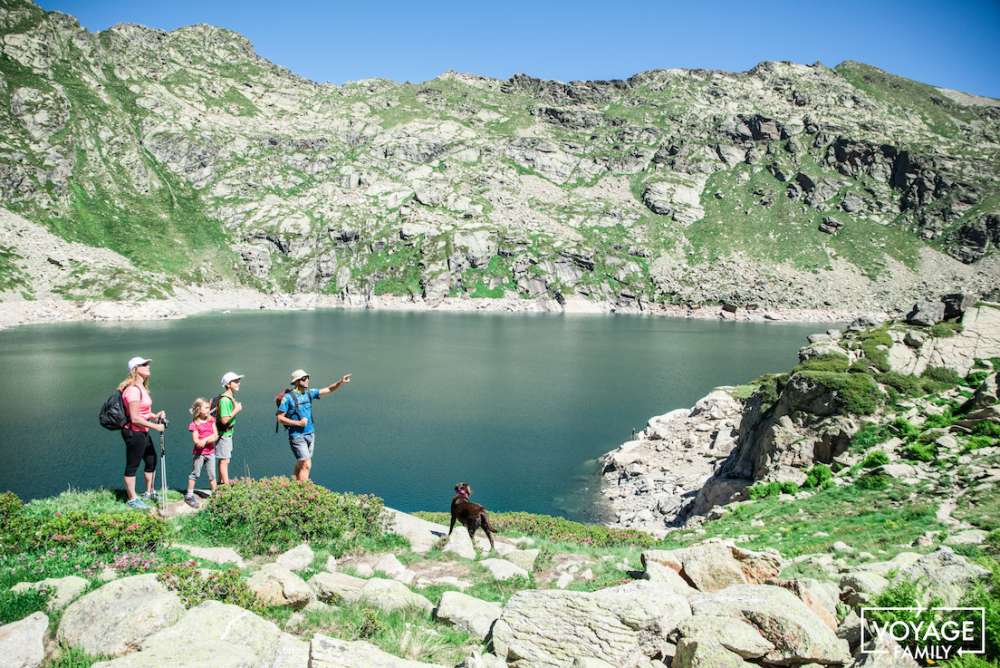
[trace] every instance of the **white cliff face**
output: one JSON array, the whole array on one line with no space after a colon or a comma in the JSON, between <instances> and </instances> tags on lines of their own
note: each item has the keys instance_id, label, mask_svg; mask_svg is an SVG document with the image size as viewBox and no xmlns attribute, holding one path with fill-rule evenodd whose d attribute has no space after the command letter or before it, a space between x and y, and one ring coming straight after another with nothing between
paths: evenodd
<instances>
[{"instance_id":1,"label":"white cliff face","mask_svg":"<svg viewBox=\"0 0 1000 668\"><path fill-rule=\"evenodd\" d=\"M646 428L636 438L600 458L603 469L603 494L615 514L614 525L645 530L661 535L679 519L685 507L734 447L742 412L742 404L731 395L728 389L721 388L713 391L689 409L678 409L650 419Z\"/></svg>"},{"instance_id":2,"label":"white cliff face","mask_svg":"<svg viewBox=\"0 0 1000 668\"><path fill-rule=\"evenodd\" d=\"M658 304L727 304L765 309L837 309L854 313L893 311L928 293L957 288L985 294L999 282L1000 216L988 204L997 192L1000 124L991 107L852 62L829 68L765 62L746 73L672 70L644 72L624 81L554 82L518 75L506 81L452 73L416 85L373 79L335 86L311 82L265 60L238 34L201 24L166 33L129 24L92 35L70 18L14 0L0 14L0 190L6 207L64 239L110 249L148 271L167 276L166 287L242 284L261 290L332 295L355 300L387 295L435 302L456 296L587 301L620 310L646 310ZM79 277L70 287L77 297L101 297L91 281ZM22 258L10 256L4 263L29 276ZM0 286L4 300L18 293L6 279Z\"/></svg>"}]
</instances>

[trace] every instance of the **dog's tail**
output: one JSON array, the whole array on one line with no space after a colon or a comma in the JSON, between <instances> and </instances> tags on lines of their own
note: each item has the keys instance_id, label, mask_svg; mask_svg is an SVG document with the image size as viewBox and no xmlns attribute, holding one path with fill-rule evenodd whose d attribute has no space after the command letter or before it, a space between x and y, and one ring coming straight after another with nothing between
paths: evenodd
<instances>
[{"instance_id":1,"label":"dog's tail","mask_svg":"<svg viewBox=\"0 0 1000 668\"><path fill-rule=\"evenodd\" d=\"M481 513L481 517L482 525L485 529L492 533L499 533L492 527L494 526L490 523L488 514L484 509Z\"/></svg>"}]
</instances>

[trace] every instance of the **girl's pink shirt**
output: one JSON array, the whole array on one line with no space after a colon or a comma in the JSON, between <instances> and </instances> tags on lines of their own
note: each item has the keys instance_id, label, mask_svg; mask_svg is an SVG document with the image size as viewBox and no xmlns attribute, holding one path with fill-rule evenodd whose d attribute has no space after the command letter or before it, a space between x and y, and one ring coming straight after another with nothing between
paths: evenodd
<instances>
[{"instance_id":1,"label":"girl's pink shirt","mask_svg":"<svg viewBox=\"0 0 1000 668\"><path fill-rule=\"evenodd\" d=\"M188 426L188 430L192 432L196 432L199 439L203 439L209 437L213 434L214 422L211 418L201 421L197 419L191 422ZM204 448L193 447L192 455L206 456L214 454L215 446L215 442L207 444Z\"/></svg>"}]
</instances>

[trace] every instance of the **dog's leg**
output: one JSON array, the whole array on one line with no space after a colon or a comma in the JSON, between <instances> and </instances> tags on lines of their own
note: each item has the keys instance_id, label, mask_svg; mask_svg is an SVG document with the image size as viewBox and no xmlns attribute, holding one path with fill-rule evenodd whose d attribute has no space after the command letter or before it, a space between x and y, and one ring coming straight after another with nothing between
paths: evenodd
<instances>
[{"instance_id":1,"label":"dog's leg","mask_svg":"<svg viewBox=\"0 0 1000 668\"><path fill-rule=\"evenodd\" d=\"M488 519L488 516L485 511L481 513L481 524L485 534L486 534L489 541L491 547L491 551L495 551L495 548L493 535L493 531Z\"/></svg>"},{"instance_id":2,"label":"dog's leg","mask_svg":"<svg viewBox=\"0 0 1000 668\"><path fill-rule=\"evenodd\" d=\"M450 536L454 528L456 520L456 516L453 511L451 518L449 530L448 535Z\"/></svg>"}]
</instances>

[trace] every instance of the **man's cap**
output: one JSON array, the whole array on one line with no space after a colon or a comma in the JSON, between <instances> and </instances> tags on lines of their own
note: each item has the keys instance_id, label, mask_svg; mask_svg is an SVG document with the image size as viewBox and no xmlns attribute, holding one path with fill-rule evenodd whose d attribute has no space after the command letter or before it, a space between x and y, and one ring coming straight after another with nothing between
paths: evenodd
<instances>
[{"instance_id":1,"label":"man's cap","mask_svg":"<svg viewBox=\"0 0 1000 668\"><path fill-rule=\"evenodd\" d=\"M294 383L298 380L304 377L309 376L309 373L302 369L297 369L290 374L290 382Z\"/></svg>"},{"instance_id":2,"label":"man's cap","mask_svg":"<svg viewBox=\"0 0 1000 668\"><path fill-rule=\"evenodd\" d=\"M239 380L245 377L244 375L241 375L231 371L224 374L221 379L221 385L224 387L228 386L228 384L234 381Z\"/></svg>"},{"instance_id":3,"label":"man's cap","mask_svg":"<svg viewBox=\"0 0 1000 668\"><path fill-rule=\"evenodd\" d=\"M151 359L144 358L140 356L132 357L128 362L128 368L129 372L133 371L137 367L145 364L151 362Z\"/></svg>"}]
</instances>

